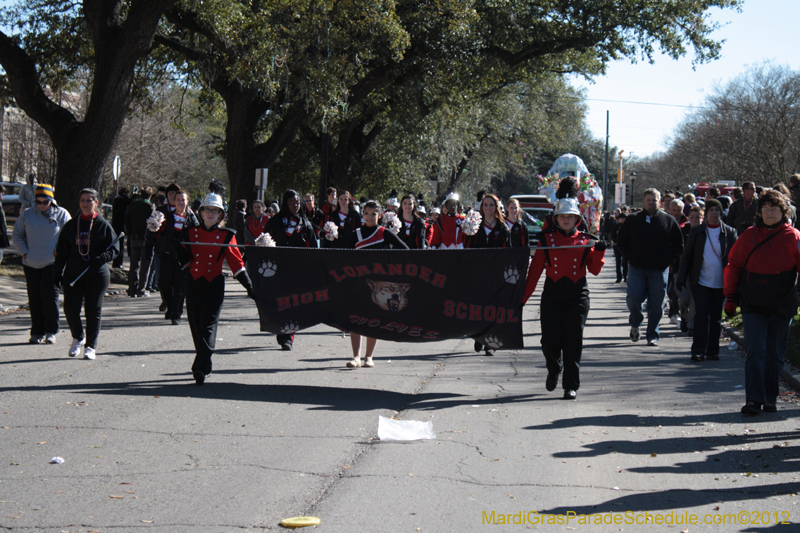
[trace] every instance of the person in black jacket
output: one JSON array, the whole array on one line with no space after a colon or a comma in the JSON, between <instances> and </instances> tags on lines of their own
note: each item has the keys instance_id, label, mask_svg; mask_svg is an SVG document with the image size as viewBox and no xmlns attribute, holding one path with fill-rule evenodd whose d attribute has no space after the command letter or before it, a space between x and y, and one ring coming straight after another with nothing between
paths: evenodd
<instances>
[{"instance_id":1,"label":"person in black jacket","mask_svg":"<svg viewBox=\"0 0 800 533\"><path fill-rule=\"evenodd\" d=\"M617 244L619 239L619 232L622 226L627 221L627 214L623 211L616 215L610 235L610 241L614 243L613 250L615 259L616 271L616 283L627 282L629 267L628 259L624 257L621 250Z\"/></svg>"},{"instance_id":2,"label":"person in black jacket","mask_svg":"<svg viewBox=\"0 0 800 533\"><path fill-rule=\"evenodd\" d=\"M297 192L291 189L284 192L282 203L278 213L267 221L265 232L271 235L277 246L284 247L317 248L318 244L313 226L303 215L301 207L301 199ZM277 334L277 341L283 350L290 351L293 347L294 334Z\"/></svg>"},{"instance_id":3,"label":"person in black jacket","mask_svg":"<svg viewBox=\"0 0 800 533\"><path fill-rule=\"evenodd\" d=\"M124 232L125 228L125 223L126 213L131 201L129 195L129 191L125 186L119 190L118 195L114 198L112 206L112 213L111 222L112 228L116 234ZM124 236L119 239L120 247L120 252L114 260L112 264L113 268L121 268L124 256L125 244L124 246L125 238ZM129 254L130 256L130 247Z\"/></svg>"},{"instance_id":4,"label":"person in black jacket","mask_svg":"<svg viewBox=\"0 0 800 533\"><path fill-rule=\"evenodd\" d=\"M326 233L323 243L323 247L328 248L347 248L352 238L352 234L362 225L361 216L355 208L355 203L349 191L343 190L338 192L337 203L326 216L325 223L332 222L338 227L337 237L331 240Z\"/></svg>"},{"instance_id":5,"label":"person in black jacket","mask_svg":"<svg viewBox=\"0 0 800 533\"><path fill-rule=\"evenodd\" d=\"M725 301L724 288L724 269L728 262L728 255L737 237L736 229L721 222L722 212L721 203L714 198L706 200L705 221L691 230L681 258L680 270L676 282L676 287L679 291L688 283L692 292L695 308L693 341L691 351L691 360L698 362L704 359L719 360L719 342L721 327L720 322Z\"/></svg>"},{"instance_id":6,"label":"person in black jacket","mask_svg":"<svg viewBox=\"0 0 800 533\"><path fill-rule=\"evenodd\" d=\"M187 272L179 261L177 249L181 247L181 236L184 228L190 228L198 226L200 222L196 215L189 208L189 196L187 192L180 190L174 194L174 201L175 209L168 212L158 232L158 236L165 244L162 249L159 277L159 286L163 302L167 304L164 320L170 320L172 325L180 325L186 293Z\"/></svg>"},{"instance_id":7,"label":"person in black jacket","mask_svg":"<svg viewBox=\"0 0 800 533\"><path fill-rule=\"evenodd\" d=\"M114 243L116 235L111 226L97 211L98 203L96 190L87 188L81 191L79 200L81 212L79 216L68 221L61 231L56 248L54 268L54 281L57 286L63 282L64 302L64 311L73 339L68 355L73 358L78 355L81 347L85 345L84 358L94 360L95 356L101 321L103 299L110 282L110 273L107 263L119 254L119 242ZM85 311L86 327L85 336L80 315L82 306Z\"/></svg>"},{"instance_id":8,"label":"person in black jacket","mask_svg":"<svg viewBox=\"0 0 800 533\"><path fill-rule=\"evenodd\" d=\"M400 217L401 226L397 236L406 244L409 249L428 249L428 244L426 234L427 228L424 221L418 214L417 200L413 194L407 194L401 198L400 204L401 210Z\"/></svg>"},{"instance_id":9,"label":"person in black jacket","mask_svg":"<svg viewBox=\"0 0 800 533\"><path fill-rule=\"evenodd\" d=\"M641 307L646 298L648 304L647 310L648 316L646 339L649 346L657 346L659 339L659 323L662 316L670 265L683 251L683 239L678 224L674 218L660 209L660 192L655 189L646 189L643 194L643 210L633 215L620 227L618 245L622 253L629 261L629 273L627 285L627 303L629 311L630 337L634 343L640 339L639 327L643 321Z\"/></svg>"},{"instance_id":10,"label":"person in black jacket","mask_svg":"<svg viewBox=\"0 0 800 533\"><path fill-rule=\"evenodd\" d=\"M529 233L526 225L520 216L526 216L521 211L520 205L517 199L513 198L508 200L506 207L506 215L505 220L506 224L509 228L509 243L511 247L529 247Z\"/></svg>"},{"instance_id":11,"label":"person in black jacket","mask_svg":"<svg viewBox=\"0 0 800 533\"><path fill-rule=\"evenodd\" d=\"M145 289L152 259L152 247L145 247L145 239L147 232L147 220L155 210L155 206L150 201L153 192L151 187L141 187L140 192L140 198L132 201L128 208L125 218L125 228L130 248L129 282L128 295L132 297L143 297L148 295Z\"/></svg>"}]
</instances>

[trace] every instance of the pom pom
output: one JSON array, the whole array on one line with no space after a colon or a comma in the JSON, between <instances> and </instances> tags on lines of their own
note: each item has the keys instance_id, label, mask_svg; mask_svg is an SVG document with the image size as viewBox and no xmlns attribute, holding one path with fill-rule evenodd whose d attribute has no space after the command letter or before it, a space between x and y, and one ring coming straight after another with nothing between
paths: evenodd
<instances>
[{"instance_id":1,"label":"pom pom","mask_svg":"<svg viewBox=\"0 0 800 533\"><path fill-rule=\"evenodd\" d=\"M570 198L577 198L579 190L578 189L578 183L576 178L570 176L562 179L559 183L558 188L555 194L557 199Z\"/></svg>"},{"instance_id":2,"label":"pom pom","mask_svg":"<svg viewBox=\"0 0 800 533\"><path fill-rule=\"evenodd\" d=\"M466 214L460 226L462 232L466 235L470 236L474 236L478 231L482 223L482 216L480 212L473 210Z\"/></svg>"},{"instance_id":3,"label":"pom pom","mask_svg":"<svg viewBox=\"0 0 800 533\"><path fill-rule=\"evenodd\" d=\"M324 224L323 229L325 233L325 238L330 241L332 241L338 238L338 227L333 221L329 221Z\"/></svg>"},{"instance_id":4,"label":"pom pom","mask_svg":"<svg viewBox=\"0 0 800 533\"><path fill-rule=\"evenodd\" d=\"M269 233L262 233L259 237L255 239L255 245L261 247L277 247L275 242Z\"/></svg>"},{"instance_id":5,"label":"pom pom","mask_svg":"<svg viewBox=\"0 0 800 533\"><path fill-rule=\"evenodd\" d=\"M162 224L165 219L165 215L159 211L154 211L151 215L147 220L146 224L148 229L152 232L158 232Z\"/></svg>"},{"instance_id":6,"label":"pom pom","mask_svg":"<svg viewBox=\"0 0 800 533\"><path fill-rule=\"evenodd\" d=\"M388 211L383 214L383 225L390 231L396 235L399 231L401 227L401 222L396 214L390 211Z\"/></svg>"}]
</instances>

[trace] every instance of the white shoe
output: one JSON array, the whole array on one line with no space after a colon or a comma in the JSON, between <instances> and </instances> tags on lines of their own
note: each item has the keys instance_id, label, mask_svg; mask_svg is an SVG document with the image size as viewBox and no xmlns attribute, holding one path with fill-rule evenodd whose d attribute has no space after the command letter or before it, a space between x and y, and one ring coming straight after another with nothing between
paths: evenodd
<instances>
[{"instance_id":1,"label":"white shoe","mask_svg":"<svg viewBox=\"0 0 800 533\"><path fill-rule=\"evenodd\" d=\"M359 358L354 357L349 361L347 362L346 366L350 368L354 368L361 367L361 359Z\"/></svg>"},{"instance_id":2,"label":"white shoe","mask_svg":"<svg viewBox=\"0 0 800 533\"><path fill-rule=\"evenodd\" d=\"M671 315L673 316L669 317L669 320L671 324L676 325L679 323L679 319L677 315Z\"/></svg>"},{"instance_id":3,"label":"white shoe","mask_svg":"<svg viewBox=\"0 0 800 533\"><path fill-rule=\"evenodd\" d=\"M363 365L365 367L374 367L374 362L372 357L368 357L366 358L365 359Z\"/></svg>"},{"instance_id":4,"label":"white shoe","mask_svg":"<svg viewBox=\"0 0 800 533\"><path fill-rule=\"evenodd\" d=\"M50 335L46 335L44 342L46 344L56 344L56 335L54 334L48 334Z\"/></svg>"},{"instance_id":5,"label":"white shoe","mask_svg":"<svg viewBox=\"0 0 800 533\"><path fill-rule=\"evenodd\" d=\"M80 349L85 343L85 339L73 339L68 354L71 357L75 357L79 354Z\"/></svg>"},{"instance_id":6,"label":"white shoe","mask_svg":"<svg viewBox=\"0 0 800 533\"><path fill-rule=\"evenodd\" d=\"M90 360L94 360L96 357L95 349L87 346L84 351L84 358Z\"/></svg>"}]
</instances>

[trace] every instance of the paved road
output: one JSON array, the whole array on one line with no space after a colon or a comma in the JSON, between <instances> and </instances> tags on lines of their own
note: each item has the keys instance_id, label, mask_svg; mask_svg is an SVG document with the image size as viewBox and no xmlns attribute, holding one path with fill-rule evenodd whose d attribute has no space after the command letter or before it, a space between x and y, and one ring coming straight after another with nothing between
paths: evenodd
<instances>
[{"instance_id":1,"label":"paved road","mask_svg":"<svg viewBox=\"0 0 800 533\"><path fill-rule=\"evenodd\" d=\"M487 519L513 524L500 529L546 531L681 531L688 528L623 523L695 515L701 524L688 526L689 531L754 531L762 525L704 525L702 520L761 520L798 522L798 408L782 403L777 414L744 419L738 412L744 400L742 357L726 351L719 362L689 363L689 340L667 324L657 349L629 342L623 286L613 284L613 260L592 284L592 306L586 336L581 388L577 402L544 390L545 370L539 346L538 293L524 311L527 349L488 357L473 352L471 339L414 345L379 342L375 369L345 369L350 341L327 326L299 333L293 352L280 352L273 338L260 334L255 309L236 283L229 283L213 373L204 387L195 386L188 371L194 354L188 326L168 326L156 310L158 299L108 298L96 362L66 357L68 334L62 333L56 346L29 346L26 313L0 316L0 527L13 531L111 531L218 532L278 529L282 517L316 515L323 531L477 531ZM378 415L433 422L437 440L401 443L376 440ZM607 523L583 526L576 517L563 524L534 523L545 514L566 516L570 512ZM64 457L64 465L48 464L53 456Z\"/></svg>"}]
</instances>

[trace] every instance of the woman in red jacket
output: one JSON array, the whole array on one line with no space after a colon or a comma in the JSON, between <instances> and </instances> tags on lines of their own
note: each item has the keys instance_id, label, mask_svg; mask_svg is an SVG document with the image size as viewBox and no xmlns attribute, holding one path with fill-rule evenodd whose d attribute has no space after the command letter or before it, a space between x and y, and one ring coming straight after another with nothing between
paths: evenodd
<instances>
[{"instance_id":1,"label":"woman in red jacket","mask_svg":"<svg viewBox=\"0 0 800 533\"><path fill-rule=\"evenodd\" d=\"M756 415L762 412L777 412L776 402L779 391L779 379L783 366L791 322L798 308L797 274L800 270L800 232L789 224L790 209L788 199L777 191L771 190L764 193L758 198L756 224L745 230L732 247L724 274L725 314L732 317L738 304L741 308L745 337L745 381L746 403L740 411L747 415Z\"/></svg>"},{"instance_id":2,"label":"woman in red jacket","mask_svg":"<svg viewBox=\"0 0 800 533\"><path fill-rule=\"evenodd\" d=\"M538 248L530 265L523 298L525 304L534 292L542 272L546 270L546 278L541 301L541 343L548 371L545 388L552 392L557 386L559 374L564 373L562 383L565 399L576 399L580 384L579 371L582 349L583 332L590 305L588 285L586 278L586 271L598 276L604 264L605 242L597 240L594 247L557 249L569 246L586 246L596 237L578 231L576 227L581 221L581 214L577 200L569 197L556 201L553 218L554 228L540 233Z\"/></svg>"}]
</instances>

